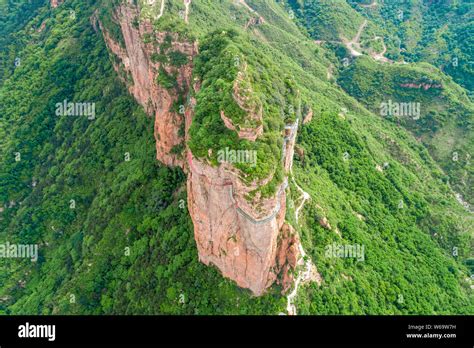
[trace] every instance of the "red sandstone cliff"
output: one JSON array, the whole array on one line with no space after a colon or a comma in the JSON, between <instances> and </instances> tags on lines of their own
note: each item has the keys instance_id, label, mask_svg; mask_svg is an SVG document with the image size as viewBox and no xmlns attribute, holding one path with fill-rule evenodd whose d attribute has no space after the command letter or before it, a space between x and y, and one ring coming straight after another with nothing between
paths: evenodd
<instances>
[{"instance_id":1,"label":"red sandstone cliff","mask_svg":"<svg viewBox=\"0 0 474 348\"><path fill-rule=\"evenodd\" d=\"M126 73L131 75L133 83L129 87L130 92L145 109L147 113L155 116L155 132L157 155L157 159L167 165L174 166L184 166L184 160L172 149L183 144L184 136L179 132L184 125L184 108L182 113L174 109L174 104L178 101L180 92L184 97L188 95L192 80L192 59L198 52L197 44L179 40L177 35L160 32L154 32L149 22L140 23L137 28L132 24L138 15L138 9L130 5L120 5L116 11L116 19L121 28L125 47L121 47L100 24L107 45L112 52L119 58ZM189 57L188 63L178 68L171 65L152 61L152 56L160 53L159 48L168 36L171 36L171 46L167 50L178 51ZM161 86L156 81L161 69L164 69L168 75L176 75L177 87L169 89ZM144 44L145 35L153 35L154 40ZM115 65L115 70L120 71L120 66Z\"/></svg>"},{"instance_id":2,"label":"red sandstone cliff","mask_svg":"<svg viewBox=\"0 0 474 348\"><path fill-rule=\"evenodd\" d=\"M286 210L286 198L284 186L274 198L260 201L259 214L256 208L250 205L244 197L247 193L256 188L257 184L249 187L241 182L236 173L227 166L213 167L195 159L189 151L188 198L189 210L194 223L195 235L200 259L203 263L216 265L225 276L234 280L239 286L251 289L257 295L262 294L266 288L275 281L278 273L274 268L277 253L279 232L283 224Z\"/></svg>"},{"instance_id":3,"label":"red sandstone cliff","mask_svg":"<svg viewBox=\"0 0 474 348\"><path fill-rule=\"evenodd\" d=\"M290 228L285 226L287 179L272 198L264 199L258 196L251 202L245 198L249 192L268 182L271 178L248 185L242 182L236 169L227 163L216 167L194 157L188 148L184 159L173 153L173 147L183 143L183 137L179 130L184 125L186 140L192 120L192 107L187 106L183 115L171 110L180 93L193 104L196 100L190 96L190 91L199 92L199 81L192 81L192 59L198 52L197 44L179 40L177 35L154 31L148 22L139 23L138 28L132 24L138 13L138 9L131 5L121 5L116 10L115 19L120 26L125 44L124 48L99 24L108 47L121 63L114 66L119 73L122 68L131 77L130 92L149 114L154 116L157 158L166 165L181 166L188 174L187 186L189 211L194 224L195 237L200 259L203 263L215 265L225 276L235 281L239 286L250 289L255 295L260 295L281 277L284 288L289 289L292 279L292 271L298 258L299 241ZM254 141L263 133L261 105L253 104L249 97L250 91L240 87L239 79L244 78L245 70L237 76L234 88L234 97L239 106L249 114L249 119L258 126L254 128L236 128L222 112L221 117L227 127L238 132L241 137ZM168 34L172 37L171 49L183 53L189 58L189 62L179 68L152 62L152 56L159 48ZM283 163L287 172L291 169L297 128L297 124L286 127L284 136ZM172 89L166 89L155 82L161 68L170 74L176 74L178 87ZM152 34L155 43L144 43L144 36Z\"/></svg>"}]
</instances>

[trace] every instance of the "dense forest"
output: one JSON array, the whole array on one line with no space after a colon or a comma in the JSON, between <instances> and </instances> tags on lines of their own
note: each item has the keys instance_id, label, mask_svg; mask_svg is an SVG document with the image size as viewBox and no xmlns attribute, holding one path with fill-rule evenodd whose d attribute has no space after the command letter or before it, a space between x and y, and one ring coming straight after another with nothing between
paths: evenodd
<instances>
[{"instance_id":1,"label":"dense forest","mask_svg":"<svg viewBox=\"0 0 474 348\"><path fill-rule=\"evenodd\" d=\"M292 178L311 196L297 223L288 218L300 235L304 247L323 278L322 284L311 283L300 288L297 299L298 314L474 314L473 280L474 269L472 213L455 198L458 192L472 205L473 169L468 156L473 153L472 120L472 66L462 63L473 59L467 2L461 1L432 10L421 1L407 1L370 10L356 1L248 0L247 5L266 20L259 25L246 25L255 14L231 1L193 1L188 27L179 19L183 1L169 0L166 14L153 24L156 30L176 33L201 45L192 76L202 82L187 145L196 157L207 158L216 167L215 149L235 145L258 152L259 165L238 167L250 180L273 174L274 180L261 190L270 196L283 178L276 168L281 159L281 134L285 124L300 120ZM39 260L0 258L0 314L13 314L255 314L276 315L286 310L287 298L276 284L259 298L222 276L220 272L199 262L186 195L186 174L182 169L163 166L156 158L153 120L129 93L126 83L114 69L115 61L105 44L101 30L92 25L91 17L99 13L102 24L122 43L123 37L112 13L119 0L67 0L55 9L46 1L0 1L0 239L2 243L38 244ZM265 136L255 142L243 141L223 126L218 113L221 108L237 125L245 122L231 97L232 75L239 69L235 57L248 66L247 81L255 92L250 102L263 107ZM351 57L339 41L341 36L352 39L365 19L369 20L368 33L386 37L389 59L411 63L387 65L371 58L365 46L363 57ZM419 122L380 117L379 104L390 99L425 104ZM66 100L95 102L95 117L57 116L56 105ZM364 245L364 260L327 257L327 245ZM398 27L392 14L400 9L423 19L417 28L413 20ZM404 89L399 86L413 82L443 84L443 90ZM143 6L139 21L148 21L159 8ZM155 56L179 66L185 62L177 53L171 57ZM299 199L293 190L288 190L287 207L294 207ZM173 78L162 74L157 84L175 86ZM395 53L396 37L406 42L403 53ZM429 47L445 48L444 54L429 55ZM456 55L460 63L457 70L448 65ZM313 116L309 122L302 121L311 109ZM417 43L408 43L407 37L419 37ZM454 152L460 160L451 161Z\"/></svg>"},{"instance_id":2,"label":"dense forest","mask_svg":"<svg viewBox=\"0 0 474 348\"><path fill-rule=\"evenodd\" d=\"M426 1L422 0L405 1L353 0L339 0L335 1L319 0L288 0L288 4L297 18L314 39L340 42L341 36L350 39L355 36L359 27L363 23L364 18L369 20L366 29L362 34L362 42L366 49L374 45L374 36L381 37L387 46L387 56L395 61L418 62L426 62L436 66L469 91L472 97L474 74L474 68L473 64L474 54L473 50L474 24L472 20L472 2L468 0L451 1L447 0ZM379 44L377 49L382 50Z\"/></svg>"}]
</instances>

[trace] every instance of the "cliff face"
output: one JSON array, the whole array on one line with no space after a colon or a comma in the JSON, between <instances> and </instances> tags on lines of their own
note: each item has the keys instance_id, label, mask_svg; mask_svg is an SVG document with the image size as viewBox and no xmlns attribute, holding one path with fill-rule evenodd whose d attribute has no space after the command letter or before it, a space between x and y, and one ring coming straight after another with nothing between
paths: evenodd
<instances>
[{"instance_id":1,"label":"cliff face","mask_svg":"<svg viewBox=\"0 0 474 348\"><path fill-rule=\"evenodd\" d=\"M178 155L174 149L184 143L184 132L185 112L184 105L177 105L180 96L187 96L190 90L192 75L192 59L198 52L197 44L179 40L177 35L161 32L154 32L150 22L142 22L137 26L132 25L140 13L137 8L130 5L121 5L116 10L116 20L121 28L125 47L121 47L101 25L102 32L108 47L120 60L126 73L130 74L133 82L129 87L130 92L145 109L147 113L155 116L155 131L157 159L169 166L184 166L184 159ZM168 52L179 52L187 57L189 62L178 67L158 62L153 62L152 57L163 53L158 49L167 40ZM175 77L176 85L172 87L164 87L157 83L157 79L160 73ZM151 35L155 39L148 43L144 43L144 38ZM119 72L120 66L116 64L115 68Z\"/></svg>"},{"instance_id":2,"label":"cliff face","mask_svg":"<svg viewBox=\"0 0 474 348\"><path fill-rule=\"evenodd\" d=\"M256 188L244 185L233 171L226 166L213 167L195 159L189 151L188 203L195 230L195 236L201 261L206 264L212 264L216 266L222 271L223 275L236 281L239 286L251 289L257 295L262 294L265 289L275 281L277 272L274 268L277 252L279 232L283 224L286 210L286 196L283 186L275 198L262 201L262 208L259 215L244 198L245 194Z\"/></svg>"},{"instance_id":3,"label":"cliff face","mask_svg":"<svg viewBox=\"0 0 474 348\"><path fill-rule=\"evenodd\" d=\"M188 130L192 122L194 98L190 97L190 91L199 92L199 81L192 81L192 59L198 52L197 44L178 40L178 35L154 31L147 21L134 26L133 23L139 12L137 8L130 5L121 5L116 10L116 20L122 31L125 47L120 46L99 23L109 49L118 57L122 64L114 64L119 73L121 66L134 82L129 87L130 92L149 114L155 116L155 134L158 160L167 165L180 166L187 172L188 208L194 224L194 231L200 260L207 265L213 264L227 277L235 281L239 286L250 289L255 295L260 295L277 280L282 279L284 288L291 287L292 271L297 265L299 240L292 230L285 226L287 178L281 185L277 193L272 197L265 199L258 197L250 202L245 198L247 194L270 180L248 184L242 182L236 169L229 164L222 164L217 167L195 157L187 147L185 151L183 158L173 153L173 148L188 138ZM221 117L227 127L234 130L243 138L254 141L263 133L261 106L244 105L245 99L239 96L239 87L236 82L234 98L258 125L256 129L236 128L222 112ZM170 50L180 52L188 58L188 62L178 67L152 62L152 55L158 52L166 39ZM285 128L282 164L288 173L291 169L297 124ZM169 89L161 86L155 81L163 69L170 75L176 75L176 87ZM180 98L189 100L189 105L180 113L172 110L174 105ZM144 36L154 36L155 43L144 43Z\"/></svg>"},{"instance_id":4,"label":"cliff face","mask_svg":"<svg viewBox=\"0 0 474 348\"><path fill-rule=\"evenodd\" d=\"M241 287L249 288L255 295L260 295L277 280L279 274L283 271L284 287L288 288L292 278L290 270L296 268L296 263L290 260L298 258L295 245L299 244L298 238L286 228L284 233L280 233L285 225L287 179L282 183L275 196L267 199L260 198L251 202L246 199L247 194L266 182L257 182L247 185L240 180L237 172L229 165L223 164L218 167L213 167L196 159L189 150L188 155L188 205L194 224L196 240L200 259L203 263L216 265L225 276L231 278ZM295 143L297 124L288 128L283 148L285 168L289 171L292 163L293 149Z\"/></svg>"}]
</instances>

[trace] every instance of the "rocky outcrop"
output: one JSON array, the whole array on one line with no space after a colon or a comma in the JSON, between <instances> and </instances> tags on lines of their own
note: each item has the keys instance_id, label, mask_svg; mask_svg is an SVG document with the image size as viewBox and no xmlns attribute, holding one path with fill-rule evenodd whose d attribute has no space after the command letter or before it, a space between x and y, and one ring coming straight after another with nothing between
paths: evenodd
<instances>
[{"instance_id":1,"label":"rocky outcrop","mask_svg":"<svg viewBox=\"0 0 474 348\"><path fill-rule=\"evenodd\" d=\"M313 115L314 114L312 108L309 108L306 113L303 120L303 124L308 124L312 121Z\"/></svg>"},{"instance_id":2,"label":"rocky outcrop","mask_svg":"<svg viewBox=\"0 0 474 348\"><path fill-rule=\"evenodd\" d=\"M123 45L114 39L102 24L97 20L109 49L119 59L113 64L118 73L126 73L122 78L128 86L130 92L144 108L148 114L154 116L157 158L166 165L181 166L187 173L188 208L194 224L194 232L200 261L207 265L214 265L227 277L235 281L239 286L250 289L255 295L262 295L268 287L278 280L285 289L290 289L293 277L292 269L296 266L300 248L298 236L285 222L287 179L282 182L273 197L264 198L257 194L250 200L250 193L269 182L273 177L250 183L242 181L240 172L228 163L213 166L204 159L195 158L188 148L184 148L184 156L177 155L173 149L188 139L196 100L190 92L200 93L200 81L192 80L192 58L199 53L197 44L180 40L178 36L170 33L154 32L149 22L136 23L138 9L133 5L122 4L116 9L115 20L120 26L123 37ZM249 115L242 125L236 125L221 111L221 118L228 128L237 132L241 138L255 142L263 133L263 108L261 102L254 98L246 65L243 65L236 79L233 89L233 96L236 104ZM287 173L291 170L298 123L285 127L282 163ZM179 52L188 58L188 62L177 67L153 60L153 56L166 54L159 48L166 44L168 51ZM173 87L159 85L160 73L175 77L176 83ZM174 107L179 100L188 100L186 108L179 112Z\"/></svg>"},{"instance_id":3,"label":"rocky outcrop","mask_svg":"<svg viewBox=\"0 0 474 348\"><path fill-rule=\"evenodd\" d=\"M294 150L296 141L296 137L298 128L299 120L297 120L293 125L289 125L285 127L285 129L282 158L283 158L283 165L286 172L288 173L292 170L294 155Z\"/></svg>"},{"instance_id":4,"label":"rocky outcrop","mask_svg":"<svg viewBox=\"0 0 474 348\"><path fill-rule=\"evenodd\" d=\"M125 48L115 41L99 22L101 28L108 47L120 59L121 65L115 64L115 68L118 72L122 68L127 74L131 75L133 83L129 85L130 92L145 109L147 113L155 117L155 131L157 159L169 166L184 166L184 156L179 156L175 149L184 143L184 132L179 130L184 129L185 115L186 108L182 105L176 105L180 98L188 96L192 82L192 59L198 52L198 44L179 40L178 35L161 32L154 32L150 23L146 22L139 23L137 28L133 24L138 15L138 9L130 5L121 5L116 10L116 19L121 28ZM177 67L153 60L154 56L166 54L168 52L179 52L189 58L189 63ZM169 87L160 85L157 80L160 74L166 74L176 80L175 86ZM166 40L167 42L166 52L162 52L161 48ZM144 42L144 37L152 37L150 41Z\"/></svg>"},{"instance_id":5,"label":"rocky outcrop","mask_svg":"<svg viewBox=\"0 0 474 348\"><path fill-rule=\"evenodd\" d=\"M280 281L284 292L287 292L292 286L294 282L294 271L296 268L301 255L299 247L300 243L299 237L298 235L291 226L285 223L281 230L281 241L278 249L277 268L281 273L281 279Z\"/></svg>"},{"instance_id":6,"label":"rocky outcrop","mask_svg":"<svg viewBox=\"0 0 474 348\"><path fill-rule=\"evenodd\" d=\"M51 0L50 3L50 4L52 8L56 8L63 3L64 0Z\"/></svg>"},{"instance_id":7,"label":"rocky outcrop","mask_svg":"<svg viewBox=\"0 0 474 348\"><path fill-rule=\"evenodd\" d=\"M324 229L331 230L332 230L332 228L327 218L326 217L322 217L319 221L320 226L324 228Z\"/></svg>"},{"instance_id":8,"label":"rocky outcrop","mask_svg":"<svg viewBox=\"0 0 474 348\"><path fill-rule=\"evenodd\" d=\"M246 23L245 28L246 29L250 28L250 27L262 25L265 23L265 19L261 16L257 16L259 17L253 17Z\"/></svg>"},{"instance_id":9,"label":"rocky outcrop","mask_svg":"<svg viewBox=\"0 0 474 348\"><path fill-rule=\"evenodd\" d=\"M261 125L256 128L242 128L234 125L232 121L225 115L224 111L221 111L221 118L227 128L238 133L239 138L248 140L253 142L257 140L257 138L263 134L263 125Z\"/></svg>"},{"instance_id":10,"label":"rocky outcrop","mask_svg":"<svg viewBox=\"0 0 474 348\"><path fill-rule=\"evenodd\" d=\"M299 258L295 252L293 257L291 252L299 242L293 233L289 233L289 227L283 229L286 212L286 190L288 186L287 179L282 183L275 196L265 199L257 196L253 201L247 198L249 193L266 184L271 178L250 184L241 181L239 173L231 166L225 163L216 168L193 157L192 153L188 151L188 205L194 224L195 234L200 260L207 265L214 264L225 276L234 280L239 286L248 288L256 295L260 295L277 280L278 275L282 274L282 285L288 288L292 278L291 271L295 263L290 260ZM286 128L285 144L283 148L283 162L287 170L291 169L294 145L298 123Z\"/></svg>"},{"instance_id":11,"label":"rocky outcrop","mask_svg":"<svg viewBox=\"0 0 474 348\"><path fill-rule=\"evenodd\" d=\"M295 155L296 155L298 160L303 164L305 163L305 150L300 146L296 145L295 148Z\"/></svg>"},{"instance_id":12,"label":"rocky outcrop","mask_svg":"<svg viewBox=\"0 0 474 348\"><path fill-rule=\"evenodd\" d=\"M255 98L255 94L253 91L251 82L247 71L248 67L246 62L242 62L242 68L238 73L233 85L233 99L240 108L247 113L247 115L242 125L234 125L231 119L226 116L223 110L221 112L221 118L228 129L238 132L239 138L251 141L256 141L257 138L263 134L263 106L259 100Z\"/></svg>"}]
</instances>

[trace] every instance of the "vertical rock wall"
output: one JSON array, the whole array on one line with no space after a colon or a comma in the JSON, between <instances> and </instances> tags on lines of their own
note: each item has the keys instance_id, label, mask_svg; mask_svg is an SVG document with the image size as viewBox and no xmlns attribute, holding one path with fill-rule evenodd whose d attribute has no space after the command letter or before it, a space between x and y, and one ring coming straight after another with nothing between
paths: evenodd
<instances>
[{"instance_id":1,"label":"vertical rock wall","mask_svg":"<svg viewBox=\"0 0 474 348\"><path fill-rule=\"evenodd\" d=\"M125 47L120 46L101 25L108 48L120 59L122 66L115 65L117 72L123 67L126 73L130 74L133 82L129 87L130 92L145 109L147 113L155 116L155 131L157 159L169 166L184 166L184 156L180 156L173 149L184 143L184 131L180 133L180 129L184 129L185 115L177 110L175 104L179 99L180 95L185 98L189 94L192 76L192 59L198 52L197 44L178 40L178 35L164 32L154 32L150 22L140 23L137 28L133 23L138 19L139 12L137 8L131 5L121 5L116 10L116 19L121 28ZM159 51L159 47L171 36L171 47L167 50L175 52L180 52L189 58L189 62L179 67L152 61L153 55L163 53ZM171 76L176 76L177 85L172 88L165 88L156 82L162 68ZM144 43L144 37L152 35L153 39L148 43Z\"/></svg>"}]
</instances>

